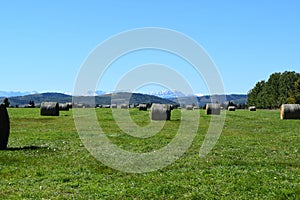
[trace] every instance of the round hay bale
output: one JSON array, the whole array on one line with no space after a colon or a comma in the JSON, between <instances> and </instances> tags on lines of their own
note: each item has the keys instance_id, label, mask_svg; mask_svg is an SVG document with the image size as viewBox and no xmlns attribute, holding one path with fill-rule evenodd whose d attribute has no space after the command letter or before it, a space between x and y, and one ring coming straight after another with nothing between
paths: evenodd
<instances>
[{"instance_id":1,"label":"round hay bale","mask_svg":"<svg viewBox=\"0 0 300 200\"><path fill-rule=\"evenodd\" d=\"M57 102L42 102L41 105L40 110L40 114L43 116L59 116L59 103Z\"/></svg>"},{"instance_id":2,"label":"round hay bale","mask_svg":"<svg viewBox=\"0 0 300 200\"><path fill-rule=\"evenodd\" d=\"M153 105L152 103L151 110L151 120L170 120L171 116L171 106L166 104L158 104L154 103Z\"/></svg>"},{"instance_id":3,"label":"round hay bale","mask_svg":"<svg viewBox=\"0 0 300 200\"><path fill-rule=\"evenodd\" d=\"M0 107L0 150L8 149L7 148L8 140L10 132L10 125L9 116L7 111L6 106L5 104L1 104Z\"/></svg>"},{"instance_id":4,"label":"round hay bale","mask_svg":"<svg viewBox=\"0 0 300 200\"><path fill-rule=\"evenodd\" d=\"M140 111L147 111L147 105L145 104L140 104L137 106Z\"/></svg>"},{"instance_id":5,"label":"round hay bale","mask_svg":"<svg viewBox=\"0 0 300 200\"><path fill-rule=\"evenodd\" d=\"M69 106L66 102L65 104L59 104L59 110L62 111L69 111Z\"/></svg>"},{"instance_id":6,"label":"round hay bale","mask_svg":"<svg viewBox=\"0 0 300 200\"><path fill-rule=\"evenodd\" d=\"M206 105L206 114L209 115L220 115L220 111L221 109L220 104L214 103L209 103L207 104Z\"/></svg>"},{"instance_id":7,"label":"round hay bale","mask_svg":"<svg viewBox=\"0 0 300 200\"><path fill-rule=\"evenodd\" d=\"M300 105L298 104L282 104L280 110L280 117L282 120L285 119L300 119Z\"/></svg>"},{"instance_id":8,"label":"round hay bale","mask_svg":"<svg viewBox=\"0 0 300 200\"><path fill-rule=\"evenodd\" d=\"M228 111L235 111L236 107L235 109L235 106L228 106Z\"/></svg>"},{"instance_id":9,"label":"round hay bale","mask_svg":"<svg viewBox=\"0 0 300 200\"><path fill-rule=\"evenodd\" d=\"M250 111L256 111L256 107L255 106L251 106L247 109Z\"/></svg>"},{"instance_id":10,"label":"round hay bale","mask_svg":"<svg viewBox=\"0 0 300 200\"><path fill-rule=\"evenodd\" d=\"M121 109L128 109L129 108L127 104L121 104Z\"/></svg>"},{"instance_id":11,"label":"round hay bale","mask_svg":"<svg viewBox=\"0 0 300 200\"><path fill-rule=\"evenodd\" d=\"M75 103L74 106L74 108L83 108L85 106L83 104L79 103Z\"/></svg>"},{"instance_id":12,"label":"round hay bale","mask_svg":"<svg viewBox=\"0 0 300 200\"><path fill-rule=\"evenodd\" d=\"M186 108L186 110L193 110L193 106L191 105L187 105Z\"/></svg>"}]
</instances>

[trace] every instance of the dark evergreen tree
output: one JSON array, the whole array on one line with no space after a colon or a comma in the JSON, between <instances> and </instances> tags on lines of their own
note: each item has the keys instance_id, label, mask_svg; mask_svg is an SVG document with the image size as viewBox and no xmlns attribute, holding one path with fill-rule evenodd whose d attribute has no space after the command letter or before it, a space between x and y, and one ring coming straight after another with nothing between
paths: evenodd
<instances>
[{"instance_id":1,"label":"dark evergreen tree","mask_svg":"<svg viewBox=\"0 0 300 200\"><path fill-rule=\"evenodd\" d=\"M247 105L250 106L256 106L257 108L261 108L262 101L261 101L263 89L265 85L265 81L263 80L258 82L257 82L254 88L252 89L248 92L248 98Z\"/></svg>"},{"instance_id":2,"label":"dark evergreen tree","mask_svg":"<svg viewBox=\"0 0 300 200\"><path fill-rule=\"evenodd\" d=\"M35 108L35 104L33 100L30 100L29 103L29 108Z\"/></svg>"},{"instance_id":3,"label":"dark evergreen tree","mask_svg":"<svg viewBox=\"0 0 300 200\"><path fill-rule=\"evenodd\" d=\"M9 107L10 103L8 99L9 98L4 98L3 101L3 105L4 103L5 107Z\"/></svg>"},{"instance_id":4,"label":"dark evergreen tree","mask_svg":"<svg viewBox=\"0 0 300 200\"><path fill-rule=\"evenodd\" d=\"M294 87L294 93L295 103L300 104L300 78L295 82Z\"/></svg>"},{"instance_id":5,"label":"dark evergreen tree","mask_svg":"<svg viewBox=\"0 0 300 200\"><path fill-rule=\"evenodd\" d=\"M228 106L235 106L237 105L233 103L235 102L229 101Z\"/></svg>"},{"instance_id":6,"label":"dark evergreen tree","mask_svg":"<svg viewBox=\"0 0 300 200\"><path fill-rule=\"evenodd\" d=\"M281 75L279 83L279 101L280 105L286 103L290 103L291 99L290 97L295 98L294 95L295 82L300 78L300 74L293 71L292 72L288 71L286 71Z\"/></svg>"},{"instance_id":7,"label":"dark evergreen tree","mask_svg":"<svg viewBox=\"0 0 300 200\"><path fill-rule=\"evenodd\" d=\"M264 96L261 98L264 98L265 104L263 107L270 108L268 109L275 108L276 108L280 106L279 97L279 85L280 81L281 73L275 73L271 74L267 82L266 82L264 90L265 90Z\"/></svg>"}]
</instances>

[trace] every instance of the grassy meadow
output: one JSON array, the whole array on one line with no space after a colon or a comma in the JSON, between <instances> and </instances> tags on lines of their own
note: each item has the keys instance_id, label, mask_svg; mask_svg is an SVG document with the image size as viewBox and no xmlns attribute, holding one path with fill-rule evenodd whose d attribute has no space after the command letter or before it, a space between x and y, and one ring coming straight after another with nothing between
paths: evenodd
<instances>
[{"instance_id":1,"label":"grassy meadow","mask_svg":"<svg viewBox=\"0 0 300 200\"><path fill-rule=\"evenodd\" d=\"M8 108L11 126L8 150L0 151L0 199L299 199L300 195L300 120L280 120L279 111L259 110L255 112L250 112L246 110L238 110L234 112L221 111L226 112L226 119L222 134L213 150L204 158L199 158L199 151L209 125L210 116L205 115L205 110L185 111L186 112L200 112L200 120L198 132L191 146L180 159L165 168L150 173L126 173L109 168L93 157L83 145L76 130L73 119L72 111L61 111L59 117L40 116L39 109ZM152 151L162 147L169 143L176 133L180 122L180 110L172 110L171 121L167 121L162 131L151 138L145 139L137 139L122 133L114 121L110 109L96 109L97 115L103 129L108 135L112 142L125 149L140 152ZM131 116L135 122L141 126L147 125L150 121L148 112L130 109Z\"/></svg>"}]
</instances>

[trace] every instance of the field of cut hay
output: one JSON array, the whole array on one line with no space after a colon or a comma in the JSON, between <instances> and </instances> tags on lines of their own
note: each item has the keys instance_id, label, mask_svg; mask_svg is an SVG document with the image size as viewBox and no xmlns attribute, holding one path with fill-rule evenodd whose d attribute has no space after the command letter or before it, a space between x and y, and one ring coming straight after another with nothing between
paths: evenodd
<instances>
[{"instance_id":1,"label":"field of cut hay","mask_svg":"<svg viewBox=\"0 0 300 200\"><path fill-rule=\"evenodd\" d=\"M199 150L203 141L209 125L211 115L206 115L204 110L185 111L185 110L172 110L171 120L166 122L162 130L157 134L151 137L143 139L135 138L122 132L118 125L114 122L111 109L96 109L97 116L103 130L114 144L125 150L139 152L147 152L162 148L168 144L175 135L180 123L181 111L191 113L200 112L200 121L197 134L192 144L182 157L170 165L162 169L147 173L126 173L112 169L103 164L92 156L85 147L79 137L73 121L72 111L60 111L60 116L41 116L38 108L29 109L17 108L8 108L10 118L11 128L7 150L0 151L0 199L123 199L297 199L300 195L300 120L280 120L280 111L259 110L252 112L245 110L238 110L234 112L222 111L227 113L225 123L222 134L217 143L206 158L199 158ZM149 111L140 111L136 109L129 109L130 115L134 122L140 126L147 126L150 122ZM112 109L117 112L129 112L124 109Z\"/></svg>"}]
</instances>

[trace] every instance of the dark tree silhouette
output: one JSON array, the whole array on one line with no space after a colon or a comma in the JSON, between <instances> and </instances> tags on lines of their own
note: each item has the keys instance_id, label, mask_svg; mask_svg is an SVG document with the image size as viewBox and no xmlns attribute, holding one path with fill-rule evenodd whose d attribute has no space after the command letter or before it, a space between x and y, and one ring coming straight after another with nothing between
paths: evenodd
<instances>
[{"instance_id":1,"label":"dark tree silhouette","mask_svg":"<svg viewBox=\"0 0 300 200\"><path fill-rule=\"evenodd\" d=\"M35 108L35 104L33 100L30 100L29 103L29 107L31 108Z\"/></svg>"},{"instance_id":2,"label":"dark tree silhouette","mask_svg":"<svg viewBox=\"0 0 300 200\"><path fill-rule=\"evenodd\" d=\"M8 99L9 98L4 98L3 103L5 106L5 107L9 107L10 103Z\"/></svg>"}]
</instances>

